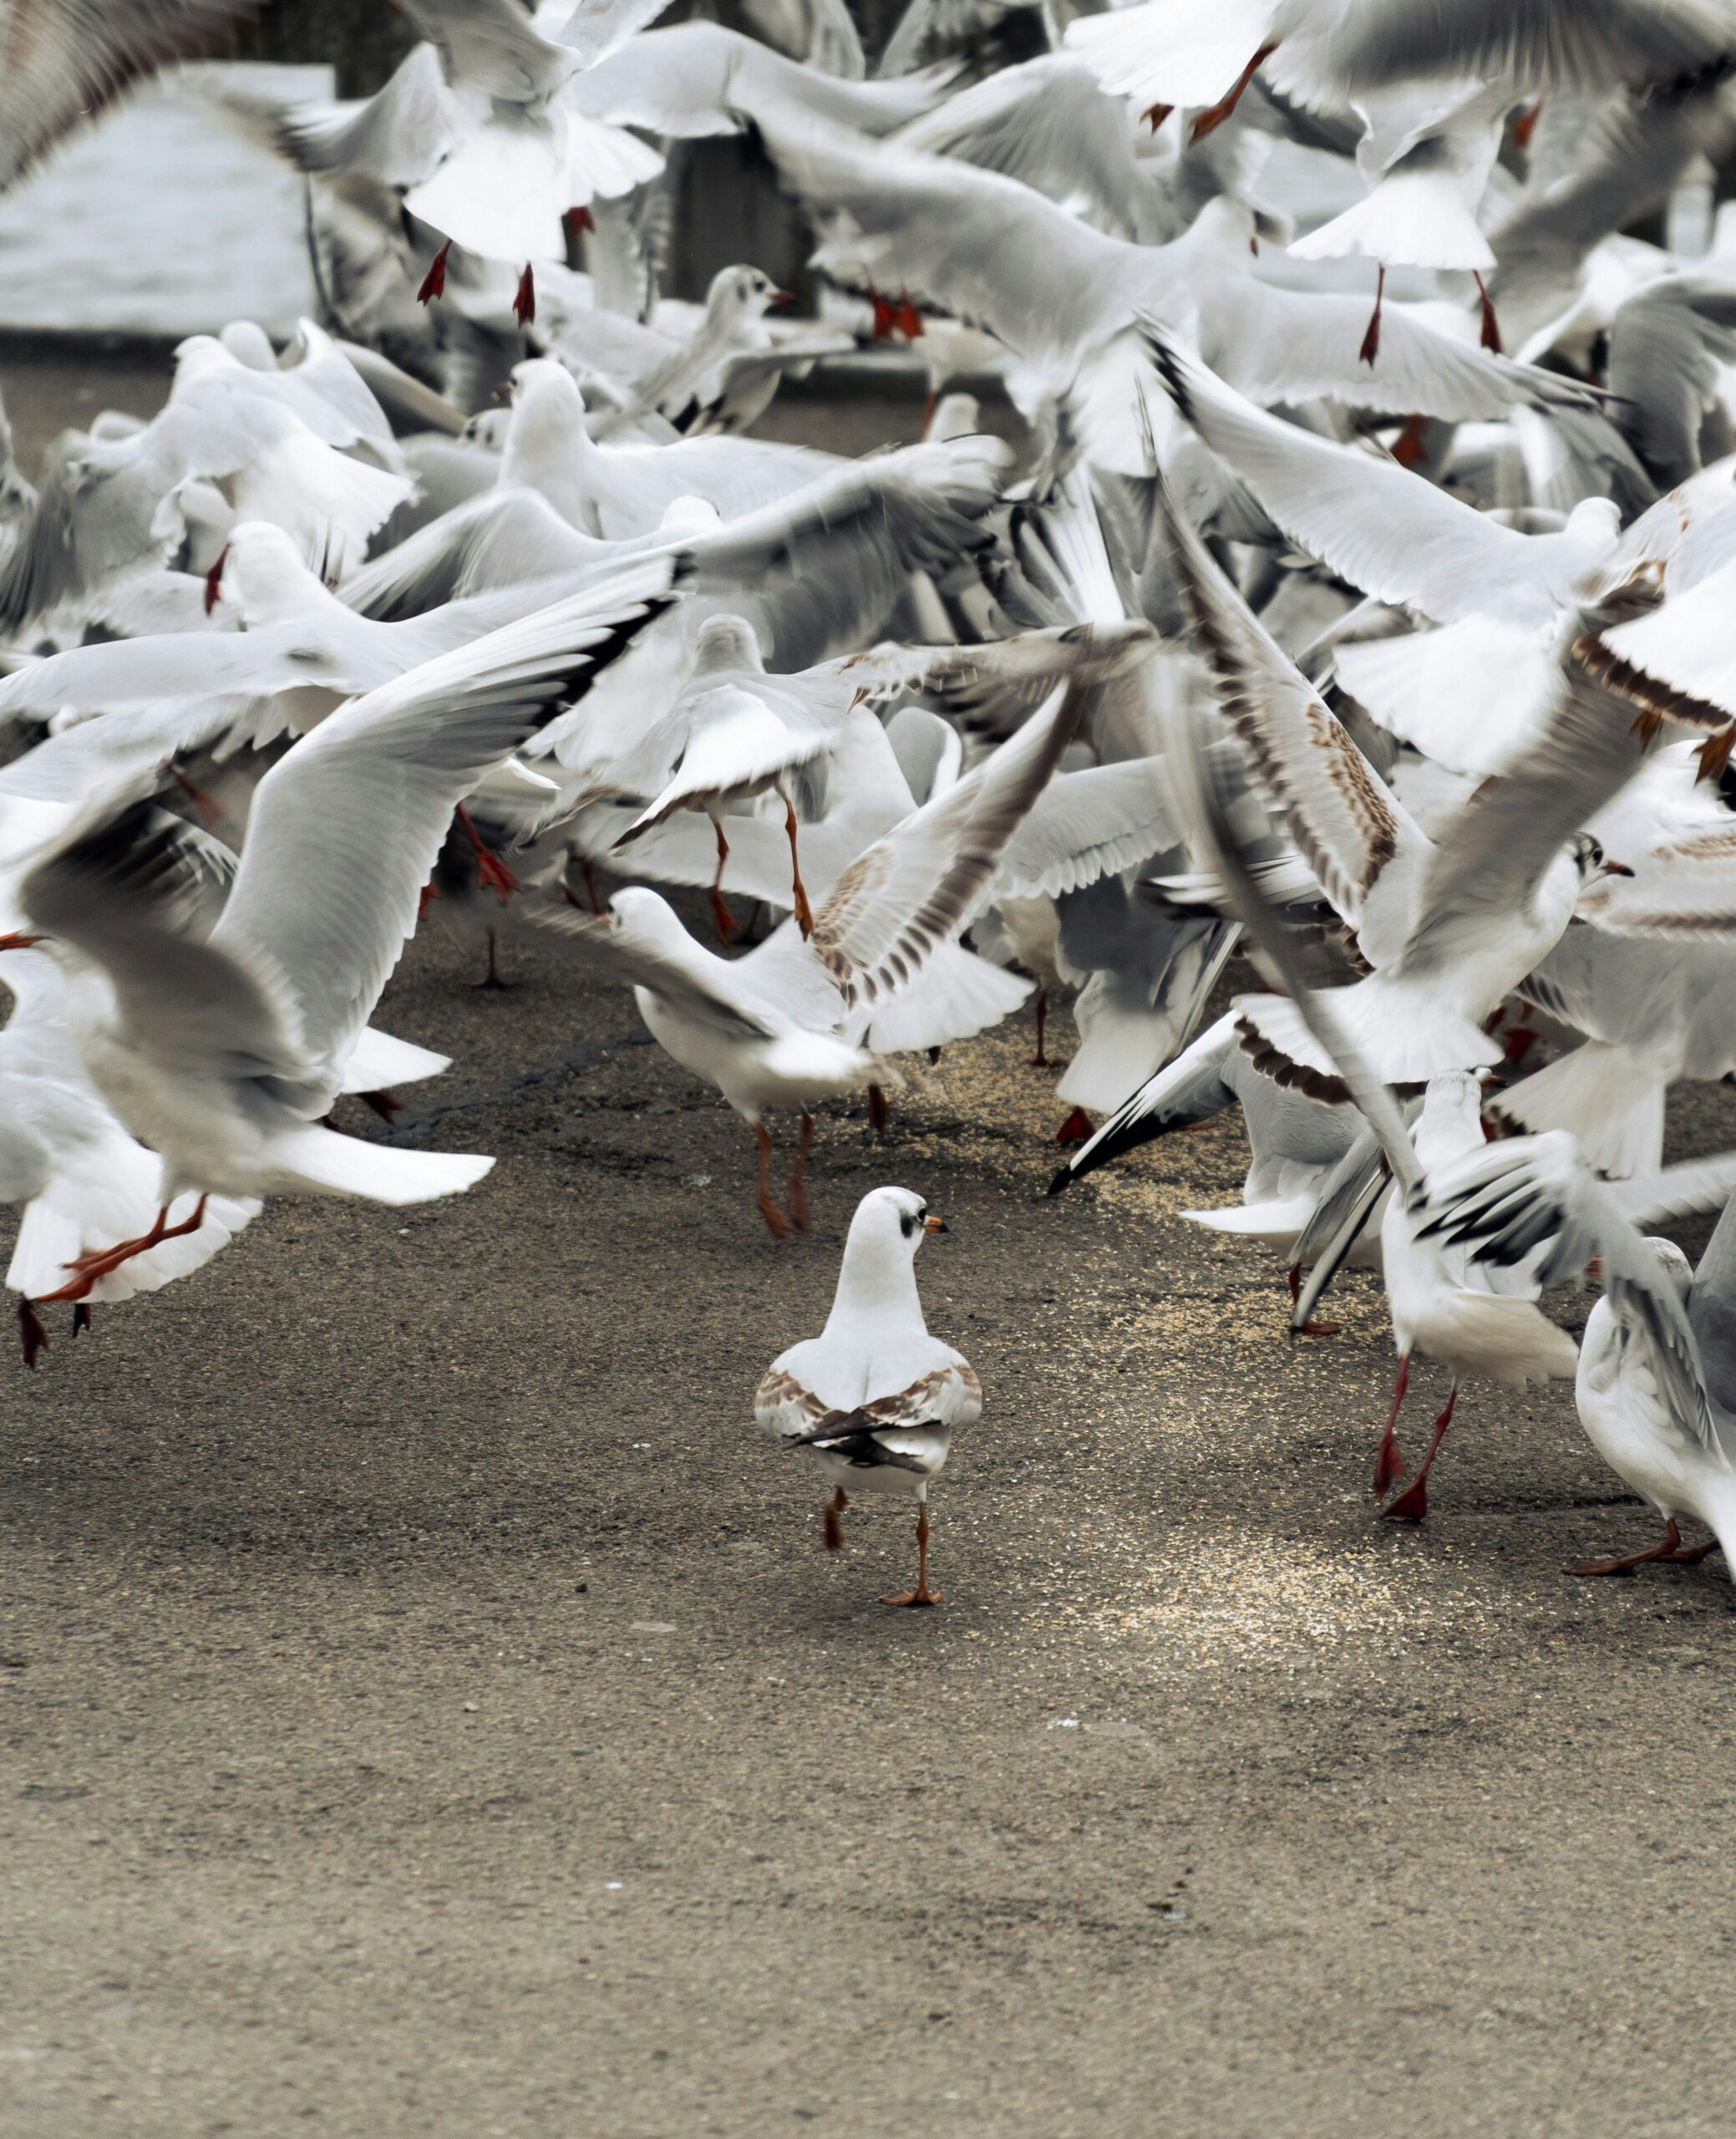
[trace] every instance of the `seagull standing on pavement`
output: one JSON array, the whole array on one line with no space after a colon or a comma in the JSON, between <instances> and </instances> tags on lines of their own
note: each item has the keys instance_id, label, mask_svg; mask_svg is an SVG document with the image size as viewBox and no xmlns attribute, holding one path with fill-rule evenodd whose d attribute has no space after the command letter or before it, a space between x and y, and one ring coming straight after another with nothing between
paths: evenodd
<instances>
[{"instance_id":1,"label":"seagull standing on pavement","mask_svg":"<svg viewBox=\"0 0 1736 2139\"><path fill-rule=\"evenodd\" d=\"M801 1452L836 1489L824 1511L826 1550L842 1549L841 1517L851 1491L916 1500L918 1572L915 1588L881 1600L894 1607L926 1608L942 1602L927 1581L928 1490L947 1460L953 1431L977 1422L982 1406L981 1381L964 1356L927 1332L914 1274L914 1257L928 1234L948 1231L920 1195L889 1185L865 1196L851 1222L830 1314L823 1332L780 1353L761 1381L754 1402L756 1424L785 1449Z\"/></svg>"}]
</instances>

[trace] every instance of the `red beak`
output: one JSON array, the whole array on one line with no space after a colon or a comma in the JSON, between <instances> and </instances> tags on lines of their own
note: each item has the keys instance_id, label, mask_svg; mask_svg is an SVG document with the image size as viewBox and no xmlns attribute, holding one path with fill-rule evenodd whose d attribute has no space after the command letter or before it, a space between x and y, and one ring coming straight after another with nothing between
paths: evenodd
<instances>
[{"instance_id":1,"label":"red beak","mask_svg":"<svg viewBox=\"0 0 1736 2139\"><path fill-rule=\"evenodd\" d=\"M1619 861L1606 859L1602 866L1602 873L1607 876L1632 878L1635 873L1631 867Z\"/></svg>"},{"instance_id":2,"label":"red beak","mask_svg":"<svg viewBox=\"0 0 1736 2139\"><path fill-rule=\"evenodd\" d=\"M221 579L230 546L226 542L221 549L206 575L203 606L205 613L208 616L212 612L217 602L221 597Z\"/></svg>"},{"instance_id":3,"label":"red beak","mask_svg":"<svg viewBox=\"0 0 1736 2139\"><path fill-rule=\"evenodd\" d=\"M793 306L798 302L796 294L779 289L774 292L768 301L770 307L776 307Z\"/></svg>"},{"instance_id":4,"label":"red beak","mask_svg":"<svg viewBox=\"0 0 1736 2139\"><path fill-rule=\"evenodd\" d=\"M36 935L17 932L0 932L0 952L29 948L38 945L43 939Z\"/></svg>"}]
</instances>

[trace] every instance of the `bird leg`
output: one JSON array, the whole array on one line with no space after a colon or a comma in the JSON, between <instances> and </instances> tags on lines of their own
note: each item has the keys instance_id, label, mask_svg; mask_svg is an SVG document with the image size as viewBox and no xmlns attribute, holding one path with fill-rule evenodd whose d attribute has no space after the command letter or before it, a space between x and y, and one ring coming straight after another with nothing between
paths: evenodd
<instances>
[{"instance_id":1,"label":"bird leg","mask_svg":"<svg viewBox=\"0 0 1736 2139\"><path fill-rule=\"evenodd\" d=\"M222 818L225 814L222 805L212 796L201 789L180 768L170 763L165 769L207 825L211 825Z\"/></svg>"},{"instance_id":2,"label":"bird leg","mask_svg":"<svg viewBox=\"0 0 1736 2139\"><path fill-rule=\"evenodd\" d=\"M1089 1116L1082 1108L1075 1106L1060 1125L1053 1140L1056 1146L1063 1147L1087 1141L1094 1132Z\"/></svg>"},{"instance_id":3,"label":"bird leg","mask_svg":"<svg viewBox=\"0 0 1736 2139\"><path fill-rule=\"evenodd\" d=\"M1190 133L1190 144L1197 143L1226 121L1233 114L1257 69L1277 47L1274 43L1265 43L1257 49L1226 96L1216 104L1197 114Z\"/></svg>"},{"instance_id":4,"label":"bird leg","mask_svg":"<svg viewBox=\"0 0 1736 2139\"><path fill-rule=\"evenodd\" d=\"M790 1217L798 1230L808 1230L811 1220L805 1191L805 1172L816 1130L814 1118L806 1108L800 1109L799 1138L796 1158L789 1180L788 1191Z\"/></svg>"},{"instance_id":5,"label":"bird leg","mask_svg":"<svg viewBox=\"0 0 1736 2139\"><path fill-rule=\"evenodd\" d=\"M472 847L480 884L495 891L503 907L521 887L518 878L480 838L464 804L458 805L454 817Z\"/></svg>"},{"instance_id":6,"label":"bird leg","mask_svg":"<svg viewBox=\"0 0 1736 2139\"><path fill-rule=\"evenodd\" d=\"M938 393L931 386L925 399L921 423L919 433L919 443L926 440L938 404Z\"/></svg>"},{"instance_id":7,"label":"bird leg","mask_svg":"<svg viewBox=\"0 0 1736 2139\"><path fill-rule=\"evenodd\" d=\"M876 1083L871 1083L865 1088L871 1129L877 1135L885 1135L890 1125L890 1108L883 1089Z\"/></svg>"},{"instance_id":8,"label":"bird leg","mask_svg":"<svg viewBox=\"0 0 1736 2139\"><path fill-rule=\"evenodd\" d=\"M754 1124L759 1159L757 1207L775 1240L784 1240L789 1230L789 1221L771 1199L769 1183L771 1139L765 1125L762 1121Z\"/></svg>"},{"instance_id":9,"label":"bird leg","mask_svg":"<svg viewBox=\"0 0 1736 2139\"><path fill-rule=\"evenodd\" d=\"M360 1092L357 1096L389 1127L394 1123L397 1115L404 1110L404 1102L394 1093L382 1089Z\"/></svg>"},{"instance_id":10,"label":"bird leg","mask_svg":"<svg viewBox=\"0 0 1736 2139\"><path fill-rule=\"evenodd\" d=\"M127 1262L165 1242L195 1232L204 1222L207 1197L202 1193L188 1218L172 1227L168 1224L169 1206L161 1207L150 1231L145 1235L119 1243L107 1250L88 1252L62 1266L75 1274L66 1284L38 1298L37 1306L62 1301L83 1301L97 1282Z\"/></svg>"},{"instance_id":11,"label":"bird leg","mask_svg":"<svg viewBox=\"0 0 1736 2139\"><path fill-rule=\"evenodd\" d=\"M1148 123L1154 135L1175 109L1172 104L1155 103L1140 114L1140 119Z\"/></svg>"},{"instance_id":12,"label":"bird leg","mask_svg":"<svg viewBox=\"0 0 1736 2139\"><path fill-rule=\"evenodd\" d=\"M1473 270L1473 278L1479 291L1480 303L1480 346L1495 355L1504 353L1504 347L1494 305L1480 272Z\"/></svg>"},{"instance_id":13,"label":"bird leg","mask_svg":"<svg viewBox=\"0 0 1736 2139\"><path fill-rule=\"evenodd\" d=\"M1384 1517L1419 1523L1427 1515L1426 1479L1452 1416L1456 1401L1457 1380L1451 1385L1446 1405L1434 1421L1433 1435L1422 1463L1404 1491L1381 1512Z\"/></svg>"},{"instance_id":14,"label":"bird leg","mask_svg":"<svg viewBox=\"0 0 1736 2139\"><path fill-rule=\"evenodd\" d=\"M39 1353L49 1344L48 1334L28 1297L20 1297L18 1311L22 1354L26 1367L34 1369Z\"/></svg>"},{"instance_id":15,"label":"bird leg","mask_svg":"<svg viewBox=\"0 0 1736 2139\"><path fill-rule=\"evenodd\" d=\"M419 897L417 922L419 927L426 916L429 905L442 896L437 884L431 878L421 888Z\"/></svg>"},{"instance_id":16,"label":"bird leg","mask_svg":"<svg viewBox=\"0 0 1736 2139\"><path fill-rule=\"evenodd\" d=\"M717 864L710 890L710 901L715 932L720 943L727 947L737 934L738 924L724 898L721 887L723 874L730 851L720 821L713 818L717 851Z\"/></svg>"},{"instance_id":17,"label":"bird leg","mask_svg":"<svg viewBox=\"0 0 1736 2139\"><path fill-rule=\"evenodd\" d=\"M581 856L580 859L581 872L591 911L594 916L601 916L604 911L596 887L591 862L588 856Z\"/></svg>"},{"instance_id":18,"label":"bird leg","mask_svg":"<svg viewBox=\"0 0 1736 2139\"><path fill-rule=\"evenodd\" d=\"M443 296L445 286L446 271L453 241L449 238L435 254L417 292L417 301L424 306Z\"/></svg>"},{"instance_id":19,"label":"bird leg","mask_svg":"<svg viewBox=\"0 0 1736 2139\"><path fill-rule=\"evenodd\" d=\"M92 1311L88 1302L79 1301L74 1304L71 1325L71 1334L74 1338L94 1327Z\"/></svg>"},{"instance_id":20,"label":"bird leg","mask_svg":"<svg viewBox=\"0 0 1736 2139\"><path fill-rule=\"evenodd\" d=\"M1544 99L1540 97L1528 110L1520 113L1512 123L1512 137L1514 144L1520 151L1528 151L1538 122L1544 107Z\"/></svg>"},{"instance_id":21,"label":"bird leg","mask_svg":"<svg viewBox=\"0 0 1736 2139\"><path fill-rule=\"evenodd\" d=\"M929 1589L926 1566L929 1528L926 1507L925 1501L920 1506L916 1532L919 1555L918 1580L915 1589L881 1598L881 1602L886 1605L901 1608L921 1608L937 1605L942 1600L940 1593Z\"/></svg>"},{"instance_id":22,"label":"bird leg","mask_svg":"<svg viewBox=\"0 0 1736 2139\"><path fill-rule=\"evenodd\" d=\"M792 858L794 914L801 934L805 938L811 936L814 927L814 917L800 873L796 819L793 804L786 795L786 831Z\"/></svg>"},{"instance_id":23,"label":"bird leg","mask_svg":"<svg viewBox=\"0 0 1736 2139\"><path fill-rule=\"evenodd\" d=\"M1656 1562L1696 1565L1719 1547L1716 1538L1698 1547L1683 1547L1681 1542L1677 1520L1673 1517L1667 1520L1663 1540L1652 1548L1622 1557L1571 1563L1565 1571L1574 1577L1597 1577L1627 1574L1643 1564Z\"/></svg>"},{"instance_id":24,"label":"bird leg","mask_svg":"<svg viewBox=\"0 0 1736 2139\"><path fill-rule=\"evenodd\" d=\"M515 321L521 328L534 321L536 317L536 296L532 264L526 263L519 279L513 307Z\"/></svg>"},{"instance_id":25,"label":"bird leg","mask_svg":"<svg viewBox=\"0 0 1736 2139\"><path fill-rule=\"evenodd\" d=\"M1359 360L1373 368L1378 353L1386 266L1383 263L1378 266L1376 301L1359 351Z\"/></svg>"},{"instance_id":26,"label":"bird leg","mask_svg":"<svg viewBox=\"0 0 1736 2139\"><path fill-rule=\"evenodd\" d=\"M1035 1004L1036 1053L1028 1066L1052 1067L1045 1051L1045 1036L1047 1007L1047 988L1039 987Z\"/></svg>"},{"instance_id":27,"label":"bird leg","mask_svg":"<svg viewBox=\"0 0 1736 2139\"><path fill-rule=\"evenodd\" d=\"M849 1505L845 1490L840 1486L823 1511L823 1535L825 1551L835 1553L843 1549L844 1538L840 1516Z\"/></svg>"},{"instance_id":28,"label":"bird leg","mask_svg":"<svg viewBox=\"0 0 1736 2139\"><path fill-rule=\"evenodd\" d=\"M1320 1337L1331 1337L1340 1334L1343 1325L1337 1322L1322 1322L1311 1318L1295 1334ZM1298 1302L1302 1288L1302 1266L1299 1262L1291 1265L1287 1273L1287 1281L1292 1308Z\"/></svg>"},{"instance_id":29,"label":"bird leg","mask_svg":"<svg viewBox=\"0 0 1736 2139\"><path fill-rule=\"evenodd\" d=\"M506 982L499 973L497 965L498 937L494 927L486 929L488 955L487 970L482 980L474 984L477 988L504 992L510 990L515 984Z\"/></svg>"},{"instance_id":30,"label":"bird leg","mask_svg":"<svg viewBox=\"0 0 1736 2139\"><path fill-rule=\"evenodd\" d=\"M1395 1438L1396 1420L1408 1387L1409 1354L1401 1356L1389 1411L1382 1438L1378 1448L1372 1490L1377 1496L1384 1494L1403 1473L1404 1464Z\"/></svg>"}]
</instances>

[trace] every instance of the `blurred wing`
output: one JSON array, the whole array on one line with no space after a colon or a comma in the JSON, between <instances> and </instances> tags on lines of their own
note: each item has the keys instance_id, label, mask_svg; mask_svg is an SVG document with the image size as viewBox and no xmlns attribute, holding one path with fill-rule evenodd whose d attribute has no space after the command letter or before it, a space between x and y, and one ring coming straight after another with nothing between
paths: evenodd
<instances>
[{"instance_id":1,"label":"blurred wing","mask_svg":"<svg viewBox=\"0 0 1736 2139\"><path fill-rule=\"evenodd\" d=\"M995 885L996 897L1058 896L1080 888L1104 875L1119 873L1179 841L1168 795L1168 773L1161 755L1127 760L1058 775L1038 798L1008 846Z\"/></svg>"},{"instance_id":2,"label":"blurred wing","mask_svg":"<svg viewBox=\"0 0 1736 2139\"><path fill-rule=\"evenodd\" d=\"M1554 618L1555 603L1536 583L1525 554L1528 541L1389 460L1330 442L1255 407L1159 334L1148 329L1147 340L1164 384L1180 412L1207 445L1245 480L1278 526L1358 587L1384 602L1414 604L1442 623L1471 615L1497 615L1517 624L1546 626Z\"/></svg>"},{"instance_id":3,"label":"blurred wing","mask_svg":"<svg viewBox=\"0 0 1736 2139\"><path fill-rule=\"evenodd\" d=\"M1083 713L1084 690L1075 684L1057 693L1052 709L1033 719L976 770L865 851L843 871L815 919L810 946L835 978L847 1004L870 1003L903 988L937 947L957 937L986 900L1008 843L1048 782Z\"/></svg>"},{"instance_id":4,"label":"blurred wing","mask_svg":"<svg viewBox=\"0 0 1736 2139\"><path fill-rule=\"evenodd\" d=\"M688 1017L732 1039L774 1038L779 1029L763 1016L750 1001L722 992L708 970L687 963L639 936L615 916L593 917L557 908L530 908L526 912L536 925L580 945L607 978L624 986L642 986Z\"/></svg>"},{"instance_id":5,"label":"blurred wing","mask_svg":"<svg viewBox=\"0 0 1736 2139\"><path fill-rule=\"evenodd\" d=\"M1736 826L1710 831L1634 859L1632 878L1601 878L1583 892L1579 911L1601 931L1618 936L1736 938Z\"/></svg>"},{"instance_id":6,"label":"blurred wing","mask_svg":"<svg viewBox=\"0 0 1736 2139\"><path fill-rule=\"evenodd\" d=\"M1341 917L1363 932L1365 912L1386 871L1398 863L1397 886L1423 866L1429 844L1315 691L1261 626L1165 490L1162 504L1174 555L1219 698L1291 838ZM1382 903L1365 933L1364 949L1378 963L1402 942L1401 897Z\"/></svg>"},{"instance_id":7,"label":"blurred wing","mask_svg":"<svg viewBox=\"0 0 1736 2139\"><path fill-rule=\"evenodd\" d=\"M254 12L259 0L0 0L0 195L9 190L57 140L99 114L134 83L178 59L220 55L232 26Z\"/></svg>"},{"instance_id":8,"label":"blurred wing","mask_svg":"<svg viewBox=\"0 0 1736 2139\"><path fill-rule=\"evenodd\" d=\"M259 946L278 961L297 990L310 1044L327 1059L346 1049L368 1018L417 920L419 900L458 805L487 771L573 699L669 604L670 564L663 559L624 572L608 589L579 595L436 659L344 707L310 733L268 773L255 795L242 867L212 944Z\"/></svg>"}]
</instances>

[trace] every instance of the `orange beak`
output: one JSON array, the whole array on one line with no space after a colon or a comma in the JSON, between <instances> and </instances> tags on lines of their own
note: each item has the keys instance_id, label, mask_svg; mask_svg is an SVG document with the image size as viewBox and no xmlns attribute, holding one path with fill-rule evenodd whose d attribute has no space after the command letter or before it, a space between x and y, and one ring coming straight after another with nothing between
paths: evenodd
<instances>
[{"instance_id":1,"label":"orange beak","mask_svg":"<svg viewBox=\"0 0 1736 2139\"><path fill-rule=\"evenodd\" d=\"M1606 859L1602 865L1602 873L1607 876L1632 878L1635 873L1631 867L1619 861Z\"/></svg>"},{"instance_id":2,"label":"orange beak","mask_svg":"<svg viewBox=\"0 0 1736 2139\"><path fill-rule=\"evenodd\" d=\"M0 932L0 951L27 949L40 943L43 938L37 935L17 932Z\"/></svg>"},{"instance_id":3,"label":"orange beak","mask_svg":"<svg viewBox=\"0 0 1736 2139\"><path fill-rule=\"evenodd\" d=\"M926 1233L937 1234L946 1234L950 1230L945 1220L937 1215L931 1214L923 1219L922 1229Z\"/></svg>"},{"instance_id":4,"label":"orange beak","mask_svg":"<svg viewBox=\"0 0 1736 2139\"><path fill-rule=\"evenodd\" d=\"M768 301L769 307L779 307L794 306L799 300L794 293L779 289L774 292Z\"/></svg>"}]
</instances>

